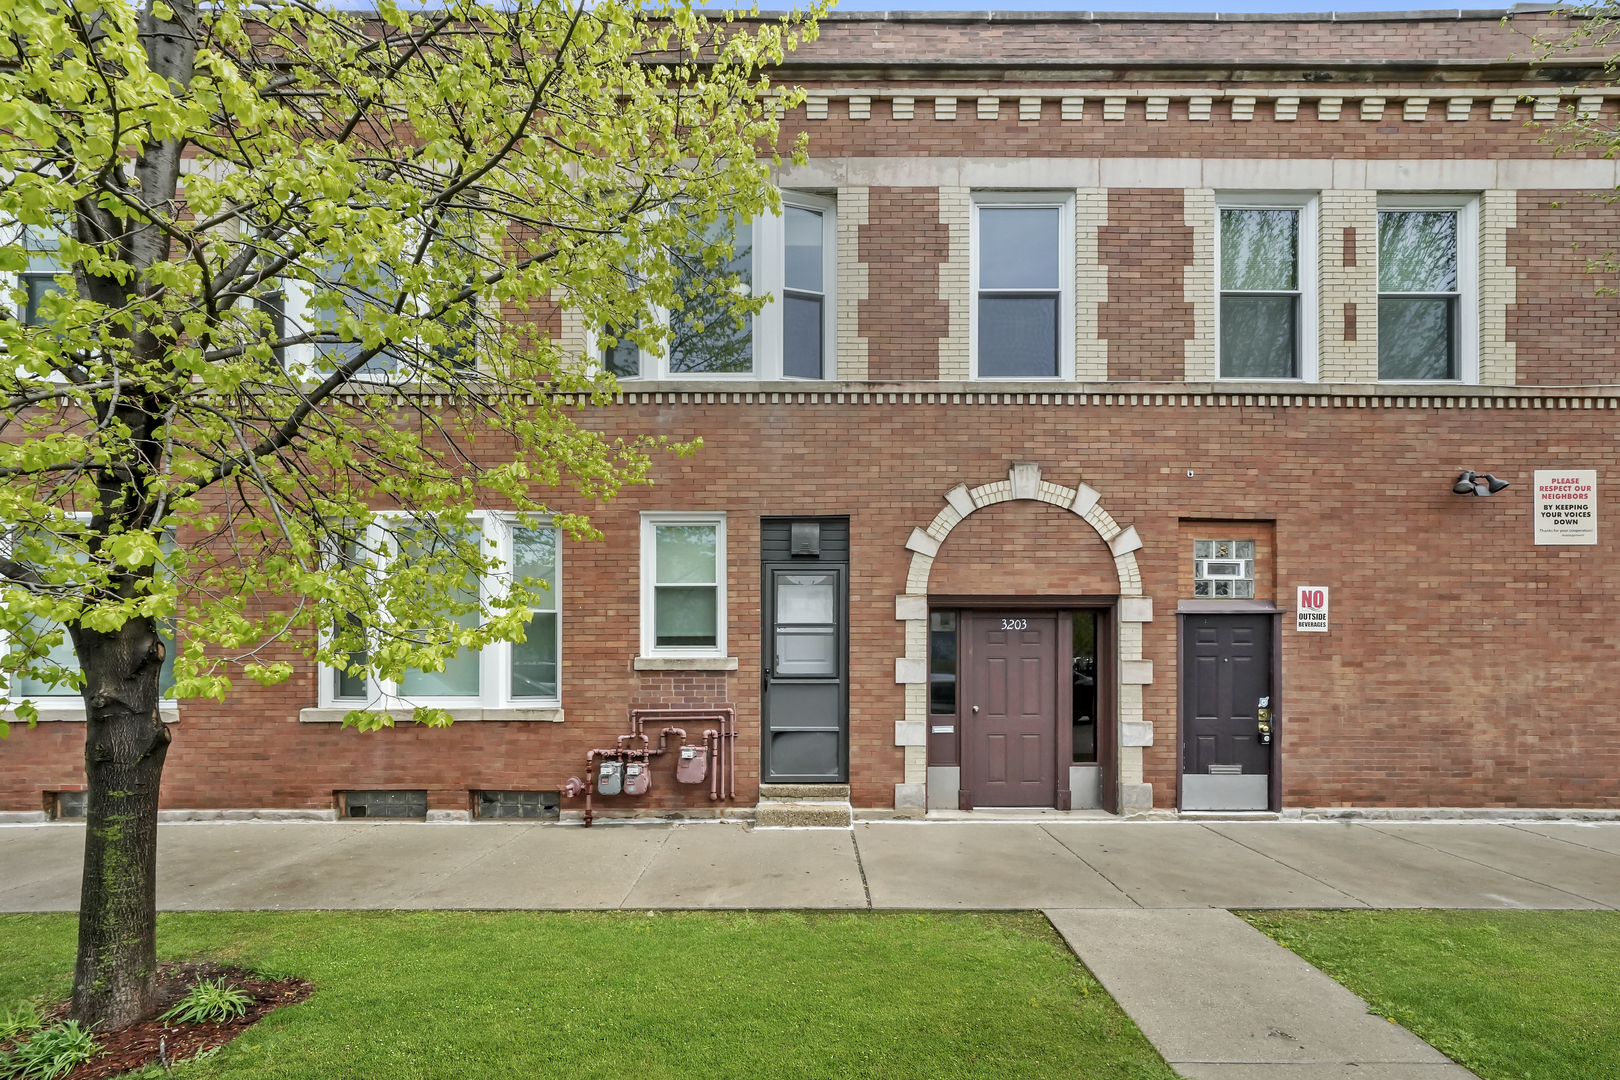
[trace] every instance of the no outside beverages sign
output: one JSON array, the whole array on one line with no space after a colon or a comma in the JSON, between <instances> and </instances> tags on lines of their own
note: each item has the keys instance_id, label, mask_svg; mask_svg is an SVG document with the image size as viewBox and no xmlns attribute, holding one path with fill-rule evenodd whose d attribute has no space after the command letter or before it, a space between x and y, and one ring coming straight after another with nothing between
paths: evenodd
<instances>
[{"instance_id":1,"label":"no outside beverages sign","mask_svg":"<svg viewBox=\"0 0 1620 1080\"><path fill-rule=\"evenodd\" d=\"M1316 586L1300 586L1297 590L1296 615L1296 632L1328 632L1329 592L1328 587Z\"/></svg>"}]
</instances>

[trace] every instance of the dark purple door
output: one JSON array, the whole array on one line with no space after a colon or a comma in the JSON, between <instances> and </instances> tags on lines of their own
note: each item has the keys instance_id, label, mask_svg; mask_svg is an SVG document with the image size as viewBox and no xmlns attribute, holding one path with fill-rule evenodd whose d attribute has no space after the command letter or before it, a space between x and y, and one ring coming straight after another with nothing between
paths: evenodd
<instances>
[{"instance_id":1,"label":"dark purple door","mask_svg":"<svg viewBox=\"0 0 1620 1080\"><path fill-rule=\"evenodd\" d=\"M1053 806L1056 794L1056 695L1057 619L1052 613L974 613L969 617L971 653L962 710L964 755L971 799L975 807Z\"/></svg>"},{"instance_id":2,"label":"dark purple door","mask_svg":"<svg viewBox=\"0 0 1620 1080\"><path fill-rule=\"evenodd\" d=\"M1270 772L1270 746L1260 743L1257 725L1259 701L1271 694L1271 615L1192 614L1186 618L1183 669L1188 680L1184 721L1184 774L1195 776L1224 775L1264 776Z\"/></svg>"}]
</instances>

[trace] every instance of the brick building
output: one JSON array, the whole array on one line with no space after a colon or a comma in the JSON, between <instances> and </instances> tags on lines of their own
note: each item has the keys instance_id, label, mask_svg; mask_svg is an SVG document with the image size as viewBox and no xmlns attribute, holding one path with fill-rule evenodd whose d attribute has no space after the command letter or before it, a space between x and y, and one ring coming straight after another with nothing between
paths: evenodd
<instances>
[{"instance_id":1,"label":"brick building","mask_svg":"<svg viewBox=\"0 0 1620 1080\"><path fill-rule=\"evenodd\" d=\"M677 783L678 751L617 764L651 769L650 791L593 797L597 813L748 814L765 784L833 785L766 796L848 798L858 816L997 807L1253 811L1410 807L1620 809L1614 547L1601 498L1616 472L1620 305L1587 264L1620 246L1616 162L1590 151L1559 153L1551 129L1571 111L1612 116L1619 96L1584 53L1533 64L1530 38L1568 26L1538 10L1363 16L836 15L780 74L811 94L784 118L784 137L809 132L811 162L779 170L785 216L749 225L747 273L777 298L741 340L654 357L602 344L564 312L564 340L620 374L623 396L578 417L603 431L704 438L696 458L658 460L655 484L592 511L604 541L559 544L544 530L506 530L515 557L557 574L557 611L538 613L528 647L496 650L409 687L369 687L305 663L285 685L180 705L163 806L445 816L543 814L641 709L649 731L682 722L709 779ZM83 730L67 697L0 747L0 809L35 814L82 784ZM462 723L361 734L334 722L382 689L453 707ZM1509 481L1486 498L1458 478L1465 470Z\"/></svg>"}]
</instances>

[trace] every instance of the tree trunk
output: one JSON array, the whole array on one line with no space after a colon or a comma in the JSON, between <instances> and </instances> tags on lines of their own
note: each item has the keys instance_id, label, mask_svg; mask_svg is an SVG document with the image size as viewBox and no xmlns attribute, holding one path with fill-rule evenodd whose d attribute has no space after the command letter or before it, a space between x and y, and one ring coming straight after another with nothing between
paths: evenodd
<instances>
[{"instance_id":1,"label":"tree trunk","mask_svg":"<svg viewBox=\"0 0 1620 1080\"><path fill-rule=\"evenodd\" d=\"M72 634L85 679L86 730L87 822L78 950L72 997L72 1017L101 1031L115 1030L150 1017L156 1011L155 894L159 784L171 734L159 715L159 679L165 648L152 619L137 618L106 634L78 626Z\"/></svg>"}]
</instances>

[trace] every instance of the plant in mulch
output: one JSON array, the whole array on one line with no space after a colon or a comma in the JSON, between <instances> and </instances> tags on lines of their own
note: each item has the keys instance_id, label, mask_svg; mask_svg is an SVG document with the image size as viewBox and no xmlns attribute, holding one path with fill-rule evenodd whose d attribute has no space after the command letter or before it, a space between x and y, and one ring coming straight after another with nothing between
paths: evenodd
<instances>
[{"instance_id":1,"label":"plant in mulch","mask_svg":"<svg viewBox=\"0 0 1620 1080\"><path fill-rule=\"evenodd\" d=\"M160 1016L165 1023L221 1023L242 1017L253 1000L251 995L233 986L227 986L224 978L211 980L205 979L197 983L181 1001Z\"/></svg>"},{"instance_id":2,"label":"plant in mulch","mask_svg":"<svg viewBox=\"0 0 1620 1080\"><path fill-rule=\"evenodd\" d=\"M107 1080L152 1068L166 1069L178 1062L211 1055L271 1010L306 999L312 991L311 983L295 978L278 979L250 971L211 964L160 964L159 989L164 1008L156 1018L112 1032L94 1033L65 1018L66 1002L43 1011L34 1003L24 1003L0 1017L0 1080Z\"/></svg>"},{"instance_id":3,"label":"plant in mulch","mask_svg":"<svg viewBox=\"0 0 1620 1080\"><path fill-rule=\"evenodd\" d=\"M97 1047L91 1033L77 1022L69 1020L35 1028L26 1038L0 1054L0 1078L7 1080L56 1080L67 1075L95 1055Z\"/></svg>"}]
</instances>

